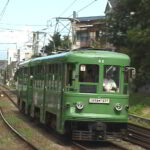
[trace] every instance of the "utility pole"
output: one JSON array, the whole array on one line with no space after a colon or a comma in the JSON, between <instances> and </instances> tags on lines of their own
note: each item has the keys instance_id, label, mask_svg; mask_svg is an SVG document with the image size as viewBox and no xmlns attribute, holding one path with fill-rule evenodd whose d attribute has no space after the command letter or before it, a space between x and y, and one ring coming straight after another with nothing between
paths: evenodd
<instances>
[{"instance_id":1,"label":"utility pole","mask_svg":"<svg viewBox=\"0 0 150 150\"><path fill-rule=\"evenodd\" d=\"M39 50L41 39L41 34L43 39L44 36L44 40L43 44L45 44L46 32L42 32L36 31L38 32L33 32L33 46L32 47L33 55L38 55L39 54Z\"/></svg>"},{"instance_id":2,"label":"utility pole","mask_svg":"<svg viewBox=\"0 0 150 150\"><path fill-rule=\"evenodd\" d=\"M33 44L32 51L33 49L33 54L36 55L38 54L39 40L39 32L33 32Z\"/></svg>"},{"instance_id":3,"label":"utility pole","mask_svg":"<svg viewBox=\"0 0 150 150\"><path fill-rule=\"evenodd\" d=\"M18 49L17 52L17 62L19 66L20 60L20 49Z\"/></svg>"},{"instance_id":4,"label":"utility pole","mask_svg":"<svg viewBox=\"0 0 150 150\"><path fill-rule=\"evenodd\" d=\"M57 17L56 19L57 23L59 19L60 21L60 19L63 20L67 20L71 21L72 29L72 46L73 44L72 48L74 49L76 46L76 22L80 22L79 21L77 18L77 16L76 11L73 11L73 18L65 17ZM64 27L64 28L68 29L66 28L68 27L62 24Z\"/></svg>"},{"instance_id":5,"label":"utility pole","mask_svg":"<svg viewBox=\"0 0 150 150\"><path fill-rule=\"evenodd\" d=\"M73 47L75 47L76 43L76 13L77 12L73 11L73 15L72 28L72 39Z\"/></svg>"}]
</instances>

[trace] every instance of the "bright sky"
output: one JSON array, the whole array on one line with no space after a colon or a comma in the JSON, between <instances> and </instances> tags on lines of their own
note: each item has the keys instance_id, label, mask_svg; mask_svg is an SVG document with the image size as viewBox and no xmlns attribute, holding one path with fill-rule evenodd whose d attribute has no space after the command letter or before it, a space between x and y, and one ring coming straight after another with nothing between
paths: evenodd
<instances>
[{"instance_id":1,"label":"bright sky","mask_svg":"<svg viewBox=\"0 0 150 150\"><path fill-rule=\"evenodd\" d=\"M29 32L34 31L42 31L42 29L43 29L47 28L47 22L49 26L49 28L47 30L43 30L43 31L52 32L54 31L55 23L56 23L54 18L57 17L73 17L71 16L73 12L74 11L78 12L78 17L93 16L100 16L104 15L105 8L106 6L107 0L0 0L0 43L17 43L20 47L23 43L27 41L29 37ZM6 44L0 44L0 51L9 48L10 45L12 46L14 44L4 45ZM1 58L1 52L0 54L0 60ZM51 25L53 26L51 28L50 25ZM15 49L15 44L14 47Z\"/></svg>"}]
</instances>

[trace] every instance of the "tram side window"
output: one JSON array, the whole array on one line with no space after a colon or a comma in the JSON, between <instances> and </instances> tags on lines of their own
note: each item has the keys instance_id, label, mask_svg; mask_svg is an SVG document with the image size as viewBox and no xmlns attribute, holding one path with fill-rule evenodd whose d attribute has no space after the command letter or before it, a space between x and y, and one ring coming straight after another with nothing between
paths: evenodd
<instances>
[{"instance_id":1,"label":"tram side window","mask_svg":"<svg viewBox=\"0 0 150 150\"><path fill-rule=\"evenodd\" d=\"M18 83L21 84L22 84L22 79L23 71L21 67L18 71L18 78L19 76Z\"/></svg>"},{"instance_id":2,"label":"tram side window","mask_svg":"<svg viewBox=\"0 0 150 150\"><path fill-rule=\"evenodd\" d=\"M30 76L33 76L33 67L30 67Z\"/></svg>"},{"instance_id":3,"label":"tram side window","mask_svg":"<svg viewBox=\"0 0 150 150\"><path fill-rule=\"evenodd\" d=\"M44 70L42 65L38 65L38 78L39 84L39 88L43 88L42 87L43 82L42 82Z\"/></svg>"},{"instance_id":4,"label":"tram side window","mask_svg":"<svg viewBox=\"0 0 150 150\"><path fill-rule=\"evenodd\" d=\"M18 73L18 77L20 78L22 74L22 70L23 69L19 68Z\"/></svg>"},{"instance_id":5,"label":"tram side window","mask_svg":"<svg viewBox=\"0 0 150 150\"><path fill-rule=\"evenodd\" d=\"M58 91L61 91L61 84L62 78L61 80L62 70L62 65L60 63L58 66Z\"/></svg>"},{"instance_id":6,"label":"tram side window","mask_svg":"<svg viewBox=\"0 0 150 150\"><path fill-rule=\"evenodd\" d=\"M23 84L26 85L27 85L27 78L28 72L27 68L23 68Z\"/></svg>"},{"instance_id":7,"label":"tram side window","mask_svg":"<svg viewBox=\"0 0 150 150\"><path fill-rule=\"evenodd\" d=\"M72 76L74 76L73 73L75 69L75 65L73 64L67 64L67 85L72 86L73 84L74 79L75 81L75 77Z\"/></svg>"},{"instance_id":8,"label":"tram side window","mask_svg":"<svg viewBox=\"0 0 150 150\"><path fill-rule=\"evenodd\" d=\"M29 75L30 79L30 86L34 85L33 84L33 79L32 81L33 77L33 67L30 67L30 77Z\"/></svg>"},{"instance_id":9,"label":"tram side window","mask_svg":"<svg viewBox=\"0 0 150 150\"><path fill-rule=\"evenodd\" d=\"M98 65L90 64L82 64L81 66L80 64L79 82L92 82L96 83L99 82L99 66Z\"/></svg>"},{"instance_id":10,"label":"tram side window","mask_svg":"<svg viewBox=\"0 0 150 150\"><path fill-rule=\"evenodd\" d=\"M55 90L58 91L59 87L58 89L59 77L59 73L58 75L59 71L59 65L57 63L55 66Z\"/></svg>"},{"instance_id":11,"label":"tram side window","mask_svg":"<svg viewBox=\"0 0 150 150\"><path fill-rule=\"evenodd\" d=\"M119 66L109 65L105 65L104 68L104 79L103 86L103 90L107 92L119 92L119 88L120 82L119 84L120 76L120 68Z\"/></svg>"},{"instance_id":12,"label":"tram side window","mask_svg":"<svg viewBox=\"0 0 150 150\"><path fill-rule=\"evenodd\" d=\"M49 75L48 82L49 80L48 85L49 89L53 88L52 87L52 74L53 72L52 68L52 64L49 64Z\"/></svg>"},{"instance_id":13,"label":"tram side window","mask_svg":"<svg viewBox=\"0 0 150 150\"><path fill-rule=\"evenodd\" d=\"M55 89L54 88L54 82L55 78L54 73L54 64L52 64L51 67L51 90Z\"/></svg>"}]
</instances>

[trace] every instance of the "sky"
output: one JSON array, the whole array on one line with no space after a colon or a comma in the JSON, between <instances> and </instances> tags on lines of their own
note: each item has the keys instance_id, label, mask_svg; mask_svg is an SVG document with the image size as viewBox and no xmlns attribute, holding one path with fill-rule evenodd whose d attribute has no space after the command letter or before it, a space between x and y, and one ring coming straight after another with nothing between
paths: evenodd
<instances>
[{"instance_id":1,"label":"sky","mask_svg":"<svg viewBox=\"0 0 150 150\"><path fill-rule=\"evenodd\" d=\"M45 32L49 32L51 35L54 31L56 23L56 17L72 17L73 11L77 12L78 17L95 16L101 16L105 15L104 13L107 1L108 0L0 0L0 59L3 59L5 57L3 53L9 48L12 47L16 48L16 44L17 44L17 48L19 48L29 41L32 41L31 36L32 38L32 32L40 31ZM69 23L66 21L60 21L64 24ZM62 27L59 23L59 30L64 27ZM67 32L67 30L63 32Z\"/></svg>"}]
</instances>

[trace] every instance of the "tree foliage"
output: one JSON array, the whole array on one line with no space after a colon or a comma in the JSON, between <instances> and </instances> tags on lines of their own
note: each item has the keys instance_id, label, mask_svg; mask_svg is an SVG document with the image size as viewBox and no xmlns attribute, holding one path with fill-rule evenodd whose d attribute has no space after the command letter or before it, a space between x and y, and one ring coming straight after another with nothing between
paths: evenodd
<instances>
[{"instance_id":1,"label":"tree foliage","mask_svg":"<svg viewBox=\"0 0 150 150\"><path fill-rule=\"evenodd\" d=\"M135 67L137 71L137 76L136 83L137 87L148 83L150 84L150 10L150 0L118 0L118 2L116 6L111 13L108 18L108 29L109 41L115 45L120 51L124 48L128 49L127 53L131 56L132 63L131 65Z\"/></svg>"},{"instance_id":2,"label":"tree foliage","mask_svg":"<svg viewBox=\"0 0 150 150\"><path fill-rule=\"evenodd\" d=\"M60 50L61 48L61 50L64 49L64 50L72 48L71 47L71 42L68 36L63 36L63 39L61 39L61 36L59 32L56 32L51 38L53 39L49 40L49 41L48 45L47 45L41 49L45 52L43 53L47 53L45 54L50 55L54 52L56 52Z\"/></svg>"}]
</instances>

